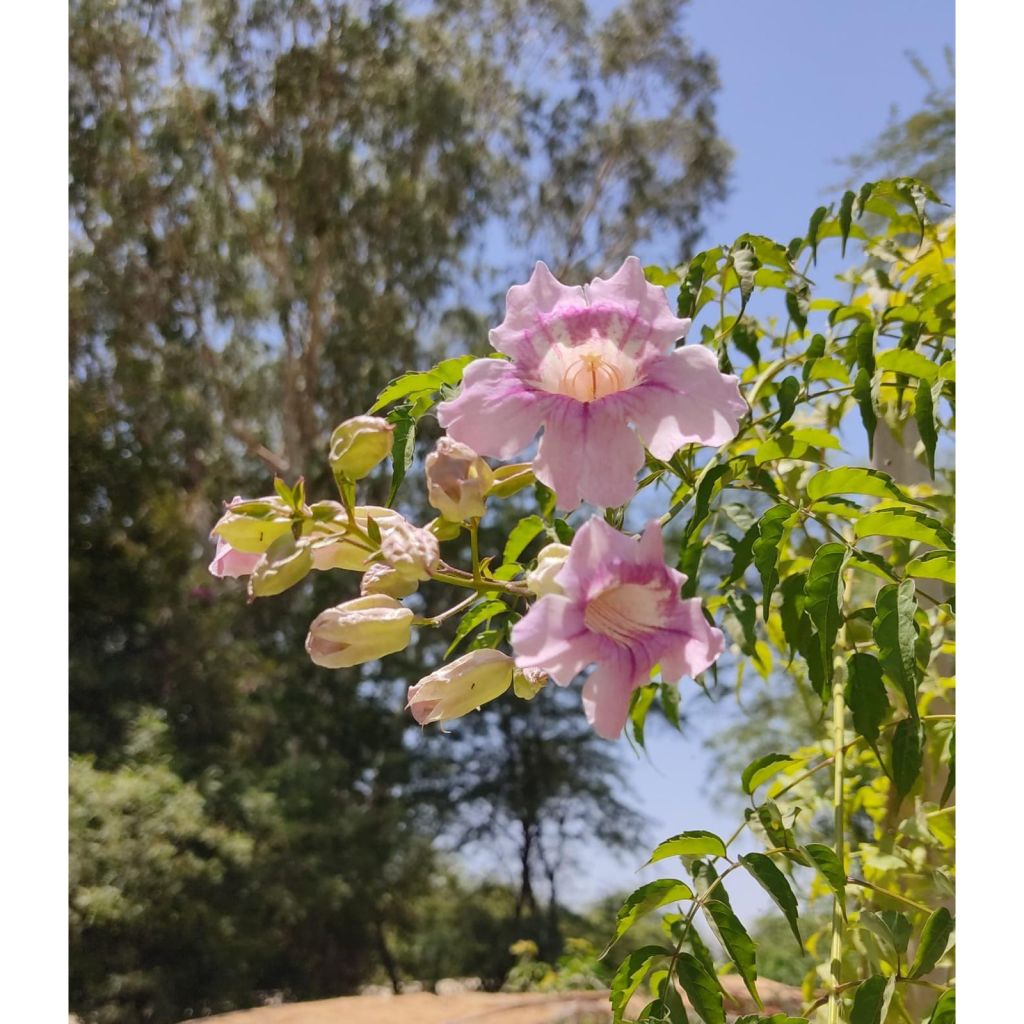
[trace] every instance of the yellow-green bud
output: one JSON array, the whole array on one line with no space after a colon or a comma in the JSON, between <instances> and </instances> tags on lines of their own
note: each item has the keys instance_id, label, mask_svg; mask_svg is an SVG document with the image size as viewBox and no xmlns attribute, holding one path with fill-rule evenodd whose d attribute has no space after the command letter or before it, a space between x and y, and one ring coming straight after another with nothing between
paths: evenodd
<instances>
[{"instance_id":1,"label":"yellow-green bud","mask_svg":"<svg viewBox=\"0 0 1024 1024\"><path fill-rule=\"evenodd\" d=\"M345 421L334 430L330 444L330 463L335 474L350 480L357 480L364 477L392 452L394 427L383 418L370 416L358 416Z\"/></svg>"},{"instance_id":2,"label":"yellow-green bud","mask_svg":"<svg viewBox=\"0 0 1024 1024\"><path fill-rule=\"evenodd\" d=\"M280 594L302 580L312 570L312 559L309 541L304 538L297 541L291 534L287 533L278 538L268 549L249 577L249 592L252 597L266 597Z\"/></svg>"},{"instance_id":3,"label":"yellow-green bud","mask_svg":"<svg viewBox=\"0 0 1024 1024\"><path fill-rule=\"evenodd\" d=\"M314 663L327 668L339 668L355 666L403 650L410 643L413 612L391 597L384 595L368 595L346 602L320 613L311 624L306 641L306 650Z\"/></svg>"}]
</instances>

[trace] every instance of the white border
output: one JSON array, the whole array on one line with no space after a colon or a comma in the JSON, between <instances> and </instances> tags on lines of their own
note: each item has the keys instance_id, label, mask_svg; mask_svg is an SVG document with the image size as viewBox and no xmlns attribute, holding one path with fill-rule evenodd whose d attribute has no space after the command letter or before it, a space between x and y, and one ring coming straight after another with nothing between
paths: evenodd
<instances>
[{"instance_id":1,"label":"white border","mask_svg":"<svg viewBox=\"0 0 1024 1024\"><path fill-rule=\"evenodd\" d=\"M9 1021L60 1021L67 1016L67 560L67 9L59 0L5 5L0 39L0 94L2 105L3 157L0 161L0 191L4 208L0 274L4 299L3 359L0 380L3 452L2 551L0 558L0 602L4 655L0 777L2 781L4 912L3 976L7 979L0 1016Z\"/></svg>"}]
</instances>

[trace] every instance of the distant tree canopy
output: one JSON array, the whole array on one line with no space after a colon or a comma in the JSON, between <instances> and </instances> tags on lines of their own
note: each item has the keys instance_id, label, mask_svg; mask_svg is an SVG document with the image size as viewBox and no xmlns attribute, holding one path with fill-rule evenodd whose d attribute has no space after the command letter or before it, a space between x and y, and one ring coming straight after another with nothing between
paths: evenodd
<instances>
[{"instance_id":1,"label":"distant tree canopy","mask_svg":"<svg viewBox=\"0 0 1024 1024\"><path fill-rule=\"evenodd\" d=\"M328 673L295 656L312 615L348 595L320 578L271 605L245 609L242 590L207 577L208 530L226 497L269 492L272 474L285 471L328 498L329 482L317 476L328 433L339 419L364 410L383 382L441 348L483 347L493 299L536 257L573 276L606 270L637 245L669 263L690 253L709 204L723 197L729 154L715 130L715 66L682 33L683 5L665 0L631 0L602 21L580 1L388 3L74 0L70 13L70 467L72 844L71 1006L90 1022L164 1021L255 1002L263 990L310 998L350 990L380 969L401 975L419 968L406 934L432 884L436 838L458 828L440 783L460 770L463 790L493 793L509 825L564 797L556 780L523 803L524 777L498 772L483 756L457 767L457 746L412 739L400 706L405 686L439 661L446 634L375 671ZM550 731L538 717L532 739L564 754L560 769L614 781L618 757L587 732ZM595 818L582 803L565 811L565 836L604 835L624 804L610 800ZM545 909L520 905L521 933L544 926ZM530 854L522 881L549 869ZM485 737L509 755L498 724Z\"/></svg>"},{"instance_id":2,"label":"distant tree canopy","mask_svg":"<svg viewBox=\"0 0 1024 1024\"><path fill-rule=\"evenodd\" d=\"M924 181L946 200L955 180L955 69L953 51L946 47L943 56L947 80L940 83L927 65L915 53L908 54L909 62L928 88L920 109L907 114L894 105L891 112L889 124L864 150L841 161L850 169L849 184L858 185L871 176L880 177L910 176Z\"/></svg>"}]
</instances>

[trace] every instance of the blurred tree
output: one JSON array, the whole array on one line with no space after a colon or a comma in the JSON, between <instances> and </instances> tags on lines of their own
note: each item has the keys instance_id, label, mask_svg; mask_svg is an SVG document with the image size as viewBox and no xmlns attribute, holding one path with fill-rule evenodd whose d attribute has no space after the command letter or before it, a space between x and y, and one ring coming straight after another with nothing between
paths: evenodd
<instances>
[{"instance_id":1,"label":"blurred tree","mask_svg":"<svg viewBox=\"0 0 1024 1024\"><path fill-rule=\"evenodd\" d=\"M928 87L921 108L905 117L894 104L888 125L864 150L841 161L850 169L849 185L856 188L869 178L908 176L922 180L948 201L955 179L955 68L953 50L947 46L943 55L947 81L940 83L925 63L914 53L908 54L908 60Z\"/></svg>"},{"instance_id":2,"label":"blurred tree","mask_svg":"<svg viewBox=\"0 0 1024 1024\"><path fill-rule=\"evenodd\" d=\"M397 695L438 656L439 634L380 671L327 673L303 659L301 639L315 612L350 595L344 581L319 576L272 606L244 607L241 588L207 578L208 530L224 497L268 492L272 474L306 475L310 490L329 496L322 455L333 424L366 408L384 381L428 358L426 345L481 348L496 275L537 255L575 274L603 269L645 241L671 262L697 237L704 208L722 195L729 153L715 135L713 63L690 47L680 27L682 4L635 0L601 21L582 2L392 3L74 0L70 14L70 102L71 748L75 756L72 905L100 887L129 913L72 916L72 988L76 1012L102 1021L170 1021L196 1008L251 1004L262 989L304 997L344 992L381 965L397 979L403 965L390 948L431 879L434 837L448 825L453 801L435 798L455 750L414 743ZM530 741L563 752L563 772L584 771L567 753L597 743L557 728ZM130 871L166 833L173 853L152 877ZM139 722L162 721L157 757L138 753ZM170 892L203 903L209 914L166 916ZM103 838L120 813L127 831L106 854Z\"/></svg>"},{"instance_id":3,"label":"blurred tree","mask_svg":"<svg viewBox=\"0 0 1024 1024\"><path fill-rule=\"evenodd\" d=\"M553 960L562 949L558 880L564 867L576 859L585 843L597 841L610 850L637 849L646 820L632 809L621 750L596 739L581 712L578 692L549 684L529 704L495 701L440 740L450 745L452 763L449 777L439 781L457 811L459 847L482 842L492 849L509 843L514 850L519 884L513 913L521 934L538 942L542 959Z\"/></svg>"}]
</instances>

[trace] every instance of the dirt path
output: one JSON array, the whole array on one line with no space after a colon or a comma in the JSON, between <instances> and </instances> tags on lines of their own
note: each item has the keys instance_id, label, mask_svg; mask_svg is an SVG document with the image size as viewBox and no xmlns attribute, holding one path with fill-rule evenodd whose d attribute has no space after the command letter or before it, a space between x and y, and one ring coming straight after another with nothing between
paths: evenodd
<instances>
[{"instance_id":1,"label":"dirt path","mask_svg":"<svg viewBox=\"0 0 1024 1024\"><path fill-rule=\"evenodd\" d=\"M398 996L365 995L289 1004L234 1012L205 1019L217 1024L605 1024L611 1020L606 990L552 994L531 993L521 994L471 992L440 996L429 993L416 993ZM802 1001L800 990L766 979L760 979L758 985L767 1013L800 1011ZM720 979L732 1005L727 1004L728 1015L752 1012L755 1008L738 977L727 976ZM643 1003L638 1001L632 1008L638 1012Z\"/></svg>"},{"instance_id":2,"label":"dirt path","mask_svg":"<svg viewBox=\"0 0 1024 1024\"><path fill-rule=\"evenodd\" d=\"M590 1024L609 1020L607 993L598 991L549 994L462 993L447 996L419 993L397 996L353 996L233 1012L206 1019L217 1024L563 1024Z\"/></svg>"}]
</instances>

